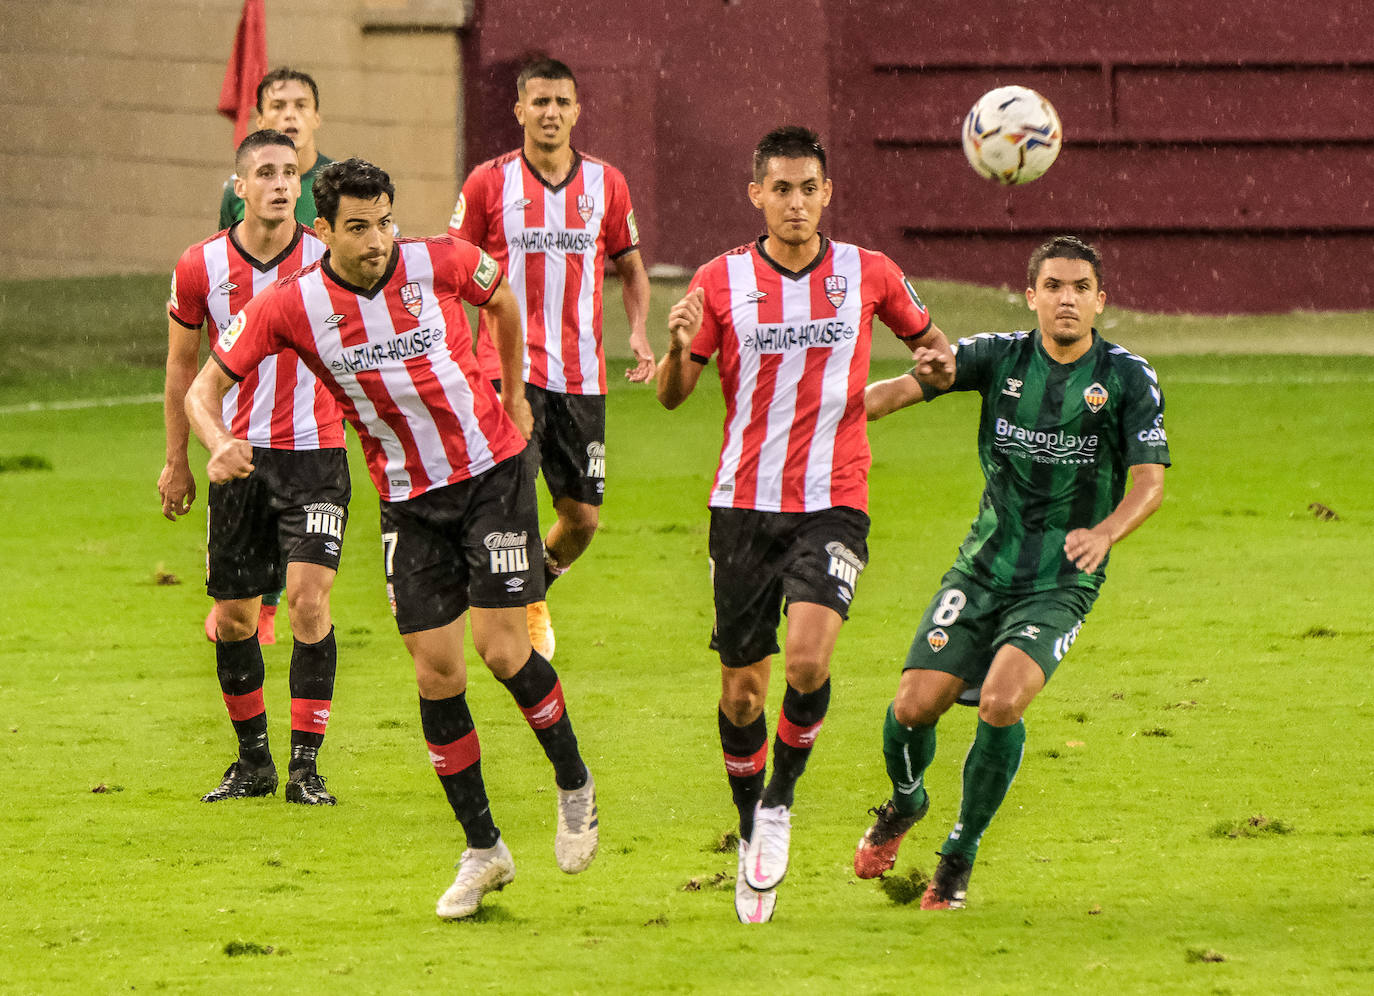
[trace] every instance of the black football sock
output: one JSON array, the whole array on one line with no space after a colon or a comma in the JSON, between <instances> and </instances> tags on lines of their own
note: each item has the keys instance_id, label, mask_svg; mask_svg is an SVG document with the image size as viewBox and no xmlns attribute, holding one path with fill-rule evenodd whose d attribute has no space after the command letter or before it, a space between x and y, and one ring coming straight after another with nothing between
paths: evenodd
<instances>
[{"instance_id":1,"label":"black football sock","mask_svg":"<svg viewBox=\"0 0 1374 996\"><path fill-rule=\"evenodd\" d=\"M820 687L810 693L801 693L789 684L785 691L773 749L773 772L761 800L762 807L792 806L795 786L804 770L828 709L831 686L829 677Z\"/></svg>"},{"instance_id":2,"label":"black football sock","mask_svg":"<svg viewBox=\"0 0 1374 996\"><path fill-rule=\"evenodd\" d=\"M501 836L493 820L481 772L479 740L463 693L456 696L438 700L420 699L421 724L431 760L456 818L464 828L468 847L480 849L494 846Z\"/></svg>"},{"instance_id":3,"label":"black football sock","mask_svg":"<svg viewBox=\"0 0 1374 996\"><path fill-rule=\"evenodd\" d=\"M265 668L256 631L247 639L233 642L217 641L215 645L217 675L227 709L238 740L240 760L253 767L269 767L272 763L269 747L263 690Z\"/></svg>"},{"instance_id":4,"label":"black football sock","mask_svg":"<svg viewBox=\"0 0 1374 996\"><path fill-rule=\"evenodd\" d=\"M767 729L766 720L762 712L751 723L737 727L718 708L718 725L725 767L734 803L739 813L739 832L741 840L747 841L752 837L754 809L763 792L767 754Z\"/></svg>"},{"instance_id":5,"label":"black football sock","mask_svg":"<svg viewBox=\"0 0 1374 996\"><path fill-rule=\"evenodd\" d=\"M510 678L500 680L512 695L554 768L555 781L559 788L569 790L580 788L587 783L588 771L579 753L577 740L567 713L560 681L550 662L533 650L525 665Z\"/></svg>"},{"instance_id":6,"label":"black football sock","mask_svg":"<svg viewBox=\"0 0 1374 996\"><path fill-rule=\"evenodd\" d=\"M323 639L312 645L294 640L289 679L291 699L291 757L289 772L302 767L313 767L324 736L332 708L332 697L336 671L337 655L334 628Z\"/></svg>"}]
</instances>

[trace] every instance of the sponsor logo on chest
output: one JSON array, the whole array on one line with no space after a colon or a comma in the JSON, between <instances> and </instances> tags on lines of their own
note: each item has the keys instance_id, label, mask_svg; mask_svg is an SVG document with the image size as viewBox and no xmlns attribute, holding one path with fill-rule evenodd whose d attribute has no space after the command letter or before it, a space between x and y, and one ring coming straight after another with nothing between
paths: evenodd
<instances>
[{"instance_id":1,"label":"sponsor logo on chest","mask_svg":"<svg viewBox=\"0 0 1374 996\"><path fill-rule=\"evenodd\" d=\"M994 444L999 451L1040 463L1061 464L1086 464L1097 460L1099 437L1096 433L1081 435L1058 429L1027 429L999 416L994 423Z\"/></svg>"}]
</instances>

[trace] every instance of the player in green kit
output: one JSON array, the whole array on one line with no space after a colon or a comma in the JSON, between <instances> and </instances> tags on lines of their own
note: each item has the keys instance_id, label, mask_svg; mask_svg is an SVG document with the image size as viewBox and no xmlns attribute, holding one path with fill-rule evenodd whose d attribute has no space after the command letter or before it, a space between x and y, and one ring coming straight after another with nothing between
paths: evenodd
<instances>
[{"instance_id":1,"label":"player in green kit","mask_svg":"<svg viewBox=\"0 0 1374 996\"><path fill-rule=\"evenodd\" d=\"M977 732L963 769L963 793L958 819L940 850L940 861L921 902L922 909L962 908L980 840L1016 775L1026 742L1022 716L1074 642L1103 582L1109 550L1150 516L1162 502L1164 469L1171 463L1163 423L1164 402L1155 373L1144 359L1101 338L1092 324L1105 305L1099 252L1075 237L1059 236L1042 245L1030 258L1026 298L1039 323L1034 331L981 335L959 340L953 359L917 349L909 374L868 385L864 402L869 420L945 393L932 385L954 363L953 391L977 391L983 396L977 449L987 483L971 530L920 621L883 729L883 750L893 795L871 812L876 819L860 841L853 861L859 878L874 878L893 867L900 841L931 806L922 776L936 753L936 722L957 700L978 706Z\"/></svg>"},{"instance_id":2,"label":"player in green kit","mask_svg":"<svg viewBox=\"0 0 1374 996\"><path fill-rule=\"evenodd\" d=\"M266 74L258 85L256 95L257 129L274 129L287 135L296 146L300 171L301 194L296 205L296 219L308 228L313 228L316 212L313 190L315 178L334 161L317 151L315 135L320 123L318 86L309 74L282 66ZM244 202L234 193L233 177L225 184L220 207L219 228L226 229L244 217Z\"/></svg>"}]
</instances>

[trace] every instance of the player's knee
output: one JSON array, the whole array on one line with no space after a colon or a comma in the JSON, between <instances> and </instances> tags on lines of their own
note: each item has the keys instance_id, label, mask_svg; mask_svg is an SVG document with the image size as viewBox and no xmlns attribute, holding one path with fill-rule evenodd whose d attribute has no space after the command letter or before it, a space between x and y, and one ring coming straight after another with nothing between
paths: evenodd
<instances>
[{"instance_id":1,"label":"player's knee","mask_svg":"<svg viewBox=\"0 0 1374 996\"><path fill-rule=\"evenodd\" d=\"M1002 727L1013 725L1021 719L1025 709L1016 698L990 691L985 687L981 693L978 711L981 720L991 726Z\"/></svg>"},{"instance_id":2,"label":"player's knee","mask_svg":"<svg viewBox=\"0 0 1374 996\"><path fill-rule=\"evenodd\" d=\"M305 642L317 642L327 634L330 624L330 612L329 593L326 589L308 587L301 590L288 592L288 608L293 634Z\"/></svg>"},{"instance_id":3,"label":"player's knee","mask_svg":"<svg viewBox=\"0 0 1374 996\"><path fill-rule=\"evenodd\" d=\"M815 655L792 655L786 661L786 681L789 686L804 694L815 691L825 684L829 677L828 661Z\"/></svg>"},{"instance_id":4,"label":"player's knee","mask_svg":"<svg viewBox=\"0 0 1374 996\"><path fill-rule=\"evenodd\" d=\"M753 722L762 712L764 705L764 695L746 694L722 695L720 706L722 712L730 723L736 726L746 726Z\"/></svg>"},{"instance_id":5,"label":"player's knee","mask_svg":"<svg viewBox=\"0 0 1374 996\"><path fill-rule=\"evenodd\" d=\"M908 727L923 726L933 726L941 716L941 710L929 703L915 700L905 700L900 697L893 702L893 714L898 723Z\"/></svg>"},{"instance_id":6,"label":"player's knee","mask_svg":"<svg viewBox=\"0 0 1374 996\"><path fill-rule=\"evenodd\" d=\"M727 670L722 686L720 709L727 719L735 726L745 726L754 721L762 712L766 702L766 685L760 685L750 672L744 671L731 672Z\"/></svg>"}]
</instances>

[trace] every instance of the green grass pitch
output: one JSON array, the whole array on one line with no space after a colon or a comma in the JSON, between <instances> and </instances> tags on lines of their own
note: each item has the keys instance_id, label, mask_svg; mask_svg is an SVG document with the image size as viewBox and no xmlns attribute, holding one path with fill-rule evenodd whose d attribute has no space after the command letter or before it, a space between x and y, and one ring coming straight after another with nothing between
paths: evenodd
<instances>
[{"instance_id":1,"label":"green grass pitch","mask_svg":"<svg viewBox=\"0 0 1374 996\"><path fill-rule=\"evenodd\" d=\"M795 806L793 861L771 926L745 929L733 920L733 856L717 847L734 822L714 725L719 669L710 651L705 502L724 410L710 374L680 412L662 412L649 389L617 383L609 399L609 487L601 531L589 553L553 591L559 669L583 748L599 780L602 852L583 876L563 876L553 861L554 790L547 764L510 698L471 655L471 695L494 812L517 859L517 880L467 923L439 923L432 911L463 845L424 753L412 670L386 607L374 493L354 450L355 495L334 605L341 652L334 714L320 763L340 806L315 812L276 799L201 805L234 751L201 621L204 510L175 525L160 518L154 483L163 457L158 403L53 410L51 401L158 394L164 330L161 277L0 287L0 327L17 358L0 376L0 993L228 992L793 993L1354 993L1374 990L1374 797L1369 564L1374 560L1374 473L1367 467L1374 357L1284 355L1275 337L1320 341L1324 321L1353 329L1356 316L1186 322L1192 345L1253 340L1256 355L1152 353L1150 336L1176 320L1124 315L1110 334L1153 359L1165 389L1172 456L1163 509L1115 551L1106 587L1070 656L1029 712L1026 761L981 849L965 912L922 915L905 890L854 879L852 849L885 789L879 730L913 626L972 518L981 485L973 445L976 398L955 396L873 425L871 561L834 659L834 702ZM941 723L930 816L907 837L896 873L926 875L955 814L973 712L956 709ZM1021 323L1004 294L940 286L931 307L951 334ZM287 626L267 655L269 721L280 765L287 740ZM656 344L675 288L655 287ZM780 662L767 709L771 728L780 699Z\"/></svg>"}]
</instances>

